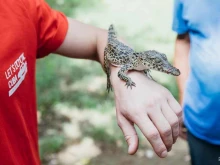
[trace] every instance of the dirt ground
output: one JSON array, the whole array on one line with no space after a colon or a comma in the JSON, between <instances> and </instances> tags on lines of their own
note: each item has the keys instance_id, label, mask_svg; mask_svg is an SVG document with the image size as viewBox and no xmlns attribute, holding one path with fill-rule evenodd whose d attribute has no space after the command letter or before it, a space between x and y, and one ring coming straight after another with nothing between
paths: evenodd
<instances>
[{"instance_id":1,"label":"dirt ground","mask_svg":"<svg viewBox=\"0 0 220 165\"><path fill-rule=\"evenodd\" d=\"M188 152L188 147L186 142L179 138L173 146L172 150L168 154L167 158L159 158L154 152L149 144L145 138L140 137L139 146L140 147L135 155L132 156L127 154L126 145L124 139L118 138L111 140L112 137L115 137L122 132L118 132L119 128L111 130L111 124L112 120L112 116L107 113L100 113L96 111L90 111L72 110L64 107L60 105L58 108L64 110L54 115L63 118L69 116L69 121L70 121L68 129L59 129L64 130L62 133L66 139L64 148L62 147L58 153L50 154L43 159L42 162L43 165L177 165L189 165L190 159ZM105 125L105 128L100 130L98 124ZM86 130L88 128L92 130L89 135ZM55 119L56 123L62 123L57 119Z\"/></svg>"},{"instance_id":2,"label":"dirt ground","mask_svg":"<svg viewBox=\"0 0 220 165\"><path fill-rule=\"evenodd\" d=\"M116 149L112 149L111 146L102 148L102 152L99 156L94 158L89 161L91 162L87 164L90 165L178 165L190 165L190 158L189 158L187 145L184 141L180 140L178 140L176 144L173 147L172 151L169 153L167 158L162 159L158 157L154 154L155 155L148 154L148 156L147 157L146 151L140 151L136 154L132 156L128 155L125 151L120 151Z\"/></svg>"}]
</instances>

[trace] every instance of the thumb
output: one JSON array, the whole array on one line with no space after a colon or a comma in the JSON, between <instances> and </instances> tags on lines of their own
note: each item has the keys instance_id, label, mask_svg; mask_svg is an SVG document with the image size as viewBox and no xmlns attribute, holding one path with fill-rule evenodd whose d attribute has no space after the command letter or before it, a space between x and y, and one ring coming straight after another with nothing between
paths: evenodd
<instances>
[{"instance_id":1,"label":"thumb","mask_svg":"<svg viewBox=\"0 0 220 165\"><path fill-rule=\"evenodd\" d=\"M125 118L125 117L120 114L120 118L118 115L118 124L122 131L124 135L126 142L127 140L128 148L128 153L131 155L135 154L138 148L138 138L137 133L136 131L133 123Z\"/></svg>"}]
</instances>

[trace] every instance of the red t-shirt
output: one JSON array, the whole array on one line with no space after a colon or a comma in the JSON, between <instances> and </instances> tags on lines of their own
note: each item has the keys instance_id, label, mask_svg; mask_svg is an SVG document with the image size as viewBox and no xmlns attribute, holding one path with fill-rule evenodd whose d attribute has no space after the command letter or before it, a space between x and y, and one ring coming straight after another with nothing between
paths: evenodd
<instances>
[{"instance_id":1,"label":"red t-shirt","mask_svg":"<svg viewBox=\"0 0 220 165\"><path fill-rule=\"evenodd\" d=\"M38 57L42 57L56 50L62 43L65 37L67 31L68 25L66 17L61 13L53 10L42 0L0 0L0 80L0 165L39 165L40 163L38 149L38 133L37 128L36 105L35 75L36 59Z\"/></svg>"}]
</instances>

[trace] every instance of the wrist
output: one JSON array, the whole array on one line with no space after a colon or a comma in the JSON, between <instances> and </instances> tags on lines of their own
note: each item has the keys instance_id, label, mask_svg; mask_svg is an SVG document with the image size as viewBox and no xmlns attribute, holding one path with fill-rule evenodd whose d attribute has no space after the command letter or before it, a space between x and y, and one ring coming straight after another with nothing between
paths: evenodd
<instances>
[{"instance_id":1,"label":"wrist","mask_svg":"<svg viewBox=\"0 0 220 165\"><path fill-rule=\"evenodd\" d=\"M120 67L112 66L111 64L110 68L111 72L111 77L110 77L112 85L114 89L121 88L121 87L127 89L127 87L125 85L125 81L121 80L118 76L118 72L120 69ZM136 84L142 85L144 83L150 83L147 81L151 81L150 79L141 72L137 71L128 71L127 74L130 78L136 82L138 83ZM134 89L137 87L133 87Z\"/></svg>"},{"instance_id":2,"label":"wrist","mask_svg":"<svg viewBox=\"0 0 220 165\"><path fill-rule=\"evenodd\" d=\"M96 35L96 53L97 57L96 58L99 63L100 61L100 63L102 66L103 68L104 64L104 51L107 44L107 39L108 35L106 30L100 29L98 29Z\"/></svg>"},{"instance_id":3,"label":"wrist","mask_svg":"<svg viewBox=\"0 0 220 165\"><path fill-rule=\"evenodd\" d=\"M119 82L123 82L120 78L119 80L118 73L119 69L120 71L120 67L115 67L117 66L110 65L110 70L111 74L110 79L113 86L113 87L119 83Z\"/></svg>"}]
</instances>

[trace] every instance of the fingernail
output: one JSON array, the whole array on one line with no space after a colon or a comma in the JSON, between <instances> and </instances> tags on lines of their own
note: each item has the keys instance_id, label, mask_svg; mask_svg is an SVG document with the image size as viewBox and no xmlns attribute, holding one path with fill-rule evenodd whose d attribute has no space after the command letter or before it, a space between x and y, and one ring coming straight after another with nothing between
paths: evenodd
<instances>
[{"instance_id":1,"label":"fingernail","mask_svg":"<svg viewBox=\"0 0 220 165\"><path fill-rule=\"evenodd\" d=\"M167 156L167 151L163 151L161 155L162 158L163 156L163 158Z\"/></svg>"},{"instance_id":2,"label":"fingernail","mask_svg":"<svg viewBox=\"0 0 220 165\"><path fill-rule=\"evenodd\" d=\"M128 153L131 154L132 146L133 145L129 145L128 149Z\"/></svg>"},{"instance_id":3,"label":"fingernail","mask_svg":"<svg viewBox=\"0 0 220 165\"><path fill-rule=\"evenodd\" d=\"M130 152L131 148L131 145L130 147L129 145L128 150L129 155L131 151Z\"/></svg>"}]
</instances>

